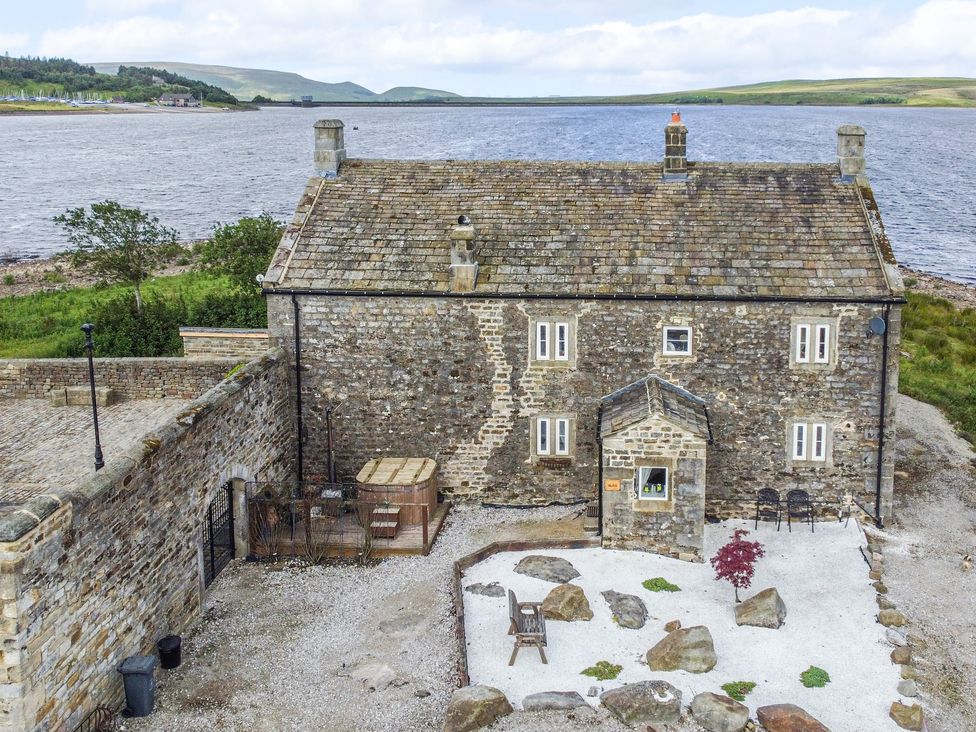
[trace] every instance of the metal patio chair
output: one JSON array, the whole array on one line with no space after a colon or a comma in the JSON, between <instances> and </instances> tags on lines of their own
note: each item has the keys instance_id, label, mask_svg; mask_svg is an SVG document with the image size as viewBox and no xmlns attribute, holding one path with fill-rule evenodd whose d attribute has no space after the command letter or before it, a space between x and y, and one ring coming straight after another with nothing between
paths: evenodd
<instances>
[{"instance_id":1,"label":"metal patio chair","mask_svg":"<svg viewBox=\"0 0 976 732\"><path fill-rule=\"evenodd\" d=\"M765 488L758 491L757 496L756 505L755 528L757 529L760 518L766 519L775 520L777 531L779 531L781 523L781 501L777 491L769 488Z\"/></svg>"},{"instance_id":2,"label":"metal patio chair","mask_svg":"<svg viewBox=\"0 0 976 732\"><path fill-rule=\"evenodd\" d=\"M793 489L787 495L787 510L788 528L791 533L791 522L793 518L797 518L810 524L811 531L814 531L813 509L811 500L809 495L806 491L799 489Z\"/></svg>"}]
</instances>

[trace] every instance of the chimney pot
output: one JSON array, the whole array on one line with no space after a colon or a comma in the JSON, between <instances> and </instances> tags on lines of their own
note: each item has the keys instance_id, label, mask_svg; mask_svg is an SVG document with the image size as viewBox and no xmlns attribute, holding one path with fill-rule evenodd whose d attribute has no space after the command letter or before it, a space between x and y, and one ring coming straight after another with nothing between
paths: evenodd
<instances>
[{"instance_id":1,"label":"chimney pot","mask_svg":"<svg viewBox=\"0 0 976 732\"><path fill-rule=\"evenodd\" d=\"M866 132L862 127L855 125L843 125L837 129L837 151L840 174L842 181L851 182L866 178L866 167L864 153Z\"/></svg>"},{"instance_id":2,"label":"chimney pot","mask_svg":"<svg viewBox=\"0 0 976 732\"><path fill-rule=\"evenodd\" d=\"M341 120L333 119L325 119L315 122L314 127L315 136L314 155L315 170L320 177L333 177L337 175L341 164L346 158L343 129L344 125Z\"/></svg>"},{"instance_id":3,"label":"chimney pot","mask_svg":"<svg viewBox=\"0 0 976 732\"><path fill-rule=\"evenodd\" d=\"M687 127L681 122L680 113L676 110L672 115L671 121L665 128L665 149L663 169L663 181L682 181L687 179Z\"/></svg>"}]
</instances>

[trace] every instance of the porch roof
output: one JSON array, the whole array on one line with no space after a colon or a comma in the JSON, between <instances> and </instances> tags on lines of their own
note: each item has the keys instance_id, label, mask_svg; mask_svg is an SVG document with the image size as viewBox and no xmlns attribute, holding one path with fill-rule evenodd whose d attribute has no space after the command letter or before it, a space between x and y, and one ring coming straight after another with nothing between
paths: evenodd
<instances>
[{"instance_id":1,"label":"porch roof","mask_svg":"<svg viewBox=\"0 0 976 732\"><path fill-rule=\"evenodd\" d=\"M649 375L601 398L602 407L600 428L601 436L611 435L652 416L658 416L682 428L707 440L711 438L709 421L705 403L702 399L675 385L654 375Z\"/></svg>"}]
</instances>

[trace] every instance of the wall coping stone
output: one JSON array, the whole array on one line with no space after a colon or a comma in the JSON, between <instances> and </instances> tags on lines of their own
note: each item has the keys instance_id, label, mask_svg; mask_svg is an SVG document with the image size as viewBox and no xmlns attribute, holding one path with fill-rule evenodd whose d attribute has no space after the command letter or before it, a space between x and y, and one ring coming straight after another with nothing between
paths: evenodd
<instances>
[{"instance_id":1,"label":"wall coping stone","mask_svg":"<svg viewBox=\"0 0 976 732\"><path fill-rule=\"evenodd\" d=\"M182 338L206 337L210 337L214 335L218 335L224 338L261 339L267 339L269 334L267 329L214 328L194 327L179 327L179 333Z\"/></svg>"},{"instance_id":2,"label":"wall coping stone","mask_svg":"<svg viewBox=\"0 0 976 732\"><path fill-rule=\"evenodd\" d=\"M158 451L161 447L172 443L227 400L286 357L281 348L274 348L250 362L194 400L181 412L171 419L145 434L140 445L133 446L107 462L104 468L93 476L73 486L60 489L48 494L33 497L6 515L0 517L0 542L16 541L40 525L66 503L83 505L96 499L134 470L150 455ZM133 358L124 360L134 362L140 361L150 363L161 361L186 362L181 358ZM71 361L74 359L52 359L52 361Z\"/></svg>"}]
</instances>

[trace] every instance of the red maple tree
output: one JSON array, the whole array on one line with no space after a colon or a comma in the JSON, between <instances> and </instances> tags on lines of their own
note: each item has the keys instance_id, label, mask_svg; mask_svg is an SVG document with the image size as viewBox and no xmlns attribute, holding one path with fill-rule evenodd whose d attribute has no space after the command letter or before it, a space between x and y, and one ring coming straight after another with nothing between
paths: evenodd
<instances>
[{"instance_id":1,"label":"red maple tree","mask_svg":"<svg viewBox=\"0 0 976 732\"><path fill-rule=\"evenodd\" d=\"M735 601L740 602L737 589L745 589L750 587L755 570L755 561L764 555L764 550L760 542L748 541L742 539L750 533L743 529L737 529L733 533L731 541L720 549L709 561L716 572L716 580L724 579L730 582L735 589Z\"/></svg>"}]
</instances>

